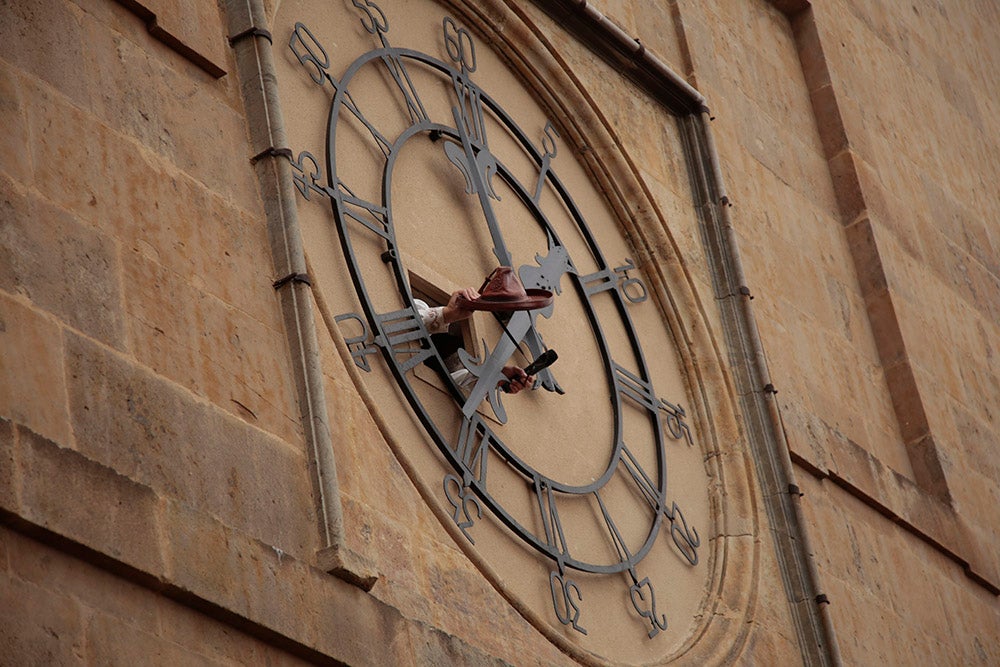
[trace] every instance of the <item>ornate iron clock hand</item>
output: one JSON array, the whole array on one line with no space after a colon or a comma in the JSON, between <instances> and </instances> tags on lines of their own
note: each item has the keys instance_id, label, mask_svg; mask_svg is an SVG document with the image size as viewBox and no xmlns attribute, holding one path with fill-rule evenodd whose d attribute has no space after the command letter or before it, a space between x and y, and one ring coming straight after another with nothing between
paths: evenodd
<instances>
[{"instance_id":1,"label":"ornate iron clock hand","mask_svg":"<svg viewBox=\"0 0 1000 667\"><path fill-rule=\"evenodd\" d=\"M463 149L459 151L456 144L447 143L444 149L450 161L461 169L467 180L467 194L477 193L494 244L493 253L502 266L513 266L512 255L508 249L493 207L490 201L491 197L499 200L492 187L490 180L497 171L496 161L485 145L485 131L480 127L483 146L476 150L469 134L468 123L459 107L453 107L452 112ZM524 339L534 359L545 352L546 348L532 316L529 321L528 330L516 340L518 344ZM542 386L550 391L565 393L548 368L538 375ZM567 261L555 277L556 286L559 278L570 267ZM525 265L520 268L523 277L525 270L537 272L537 267ZM480 401L488 394L482 391L477 393ZM490 398L496 413L498 402ZM550 317L552 309L551 305L544 314ZM482 124L471 123L478 127Z\"/></svg>"},{"instance_id":2,"label":"ornate iron clock hand","mask_svg":"<svg viewBox=\"0 0 1000 667\"><path fill-rule=\"evenodd\" d=\"M463 406L463 413L466 418L470 418L484 398L488 398L498 421L503 424L507 422L507 415L500 400L498 382L504 379L501 370L531 327L531 318L527 312L519 311L514 314L507 326L508 335L504 335L499 338L493 351L482 365L476 365L474 360L465 350L460 350L459 354L466 369L479 379L469 394Z\"/></svg>"},{"instance_id":3,"label":"ornate iron clock hand","mask_svg":"<svg viewBox=\"0 0 1000 667\"><path fill-rule=\"evenodd\" d=\"M477 194L494 244L493 253L502 266L512 266L512 259L500 229L490 198L499 199L491 187L490 180L497 169L495 159L485 146L476 153L469 136L466 121L458 107L453 107L452 111L464 152L465 165L460 164L461 155L450 149L455 144L446 144L445 150L452 162L462 167L472 191ZM486 174L486 180L482 177Z\"/></svg>"}]
</instances>

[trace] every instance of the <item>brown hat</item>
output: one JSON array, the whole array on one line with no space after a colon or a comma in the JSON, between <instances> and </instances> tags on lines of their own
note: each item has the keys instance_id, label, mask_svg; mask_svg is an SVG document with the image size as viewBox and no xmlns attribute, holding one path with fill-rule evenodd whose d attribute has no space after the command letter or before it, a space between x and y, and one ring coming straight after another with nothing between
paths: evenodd
<instances>
[{"instance_id":1,"label":"brown hat","mask_svg":"<svg viewBox=\"0 0 1000 667\"><path fill-rule=\"evenodd\" d=\"M469 300L459 295L456 305L462 309L483 311L504 312L523 310L534 310L546 307L552 303L553 297L552 292L540 289L525 289L511 267L501 266L494 271L480 290L481 296L477 299Z\"/></svg>"}]
</instances>

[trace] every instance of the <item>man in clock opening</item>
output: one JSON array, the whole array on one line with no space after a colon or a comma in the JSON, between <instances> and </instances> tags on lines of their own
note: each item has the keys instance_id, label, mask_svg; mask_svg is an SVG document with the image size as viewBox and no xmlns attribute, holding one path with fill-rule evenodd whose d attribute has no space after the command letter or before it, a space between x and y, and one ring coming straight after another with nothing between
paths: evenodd
<instances>
[{"instance_id":1,"label":"man in clock opening","mask_svg":"<svg viewBox=\"0 0 1000 667\"><path fill-rule=\"evenodd\" d=\"M461 337L448 333L449 327L452 323L462 321L472 316L474 310L465 306L470 302L481 299L480 293L472 288L463 288L452 293L446 306L431 307L421 299L413 299L416 309L447 367L448 372L462 390L467 392L475 385L476 379L469 371L462 367L457 352L462 343ZM515 365L503 366L502 372L509 379L505 389L507 393L516 394L526 388L533 388L535 377L525 373L524 369Z\"/></svg>"}]
</instances>

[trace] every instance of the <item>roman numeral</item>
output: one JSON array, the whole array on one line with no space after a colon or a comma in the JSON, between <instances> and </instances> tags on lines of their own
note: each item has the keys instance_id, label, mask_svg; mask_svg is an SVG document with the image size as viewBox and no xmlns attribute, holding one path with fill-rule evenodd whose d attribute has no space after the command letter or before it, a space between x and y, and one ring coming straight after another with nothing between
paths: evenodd
<instances>
[{"instance_id":1,"label":"roman numeral","mask_svg":"<svg viewBox=\"0 0 1000 667\"><path fill-rule=\"evenodd\" d=\"M473 480L478 481L481 488L485 488L486 484L488 459L491 445L498 442L492 431L478 414L473 414L471 418L463 420L455 449L455 453L464 466L463 479L466 486L470 485Z\"/></svg>"},{"instance_id":2,"label":"roman numeral","mask_svg":"<svg viewBox=\"0 0 1000 667\"><path fill-rule=\"evenodd\" d=\"M620 460L622 467L633 481L642 497L650 506L654 512L659 513L664 510L664 499L662 493L657 489L652 480L636 459L627 446L623 445Z\"/></svg>"},{"instance_id":3,"label":"roman numeral","mask_svg":"<svg viewBox=\"0 0 1000 667\"><path fill-rule=\"evenodd\" d=\"M384 206L363 199L355 195L342 181L338 181L336 194L338 203L338 208L343 214L359 223L369 230L391 243L393 242L393 231L388 216L388 209Z\"/></svg>"},{"instance_id":4,"label":"roman numeral","mask_svg":"<svg viewBox=\"0 0 1000 667\"><path fill-rule=\"evenodd\" d=\"M394 361L401 373L406 373L435 354L428 335L416 311L410 307L401 310L375 315L378 327L382 333L374 338L374 342L381 347L390 351ZM418 347L413 345L419 341Z\"/></svg>"},{"instance_id":5,"label":"roman numeral","mask_svg":"<svg viewBox=\"0 0 1000 667\"><path fill-rule=\"evenodd\" d=\"M660 407L660 401L654 395L651 383L632 373L613 361L615 384L619 396L624 396L653 413L657 413Z\"/></svg>"},{"instance_id":6,"label":"roman numeral","mask_svg":"<svg viewBox=\"0 0 1000 667\"><path fill-rule=\"evenodd\" d=\"M555 498L551 486L537 476L534 481L535 493L544 530L546 542L549 546L555 548L562 557L568 555L568 546L559 516Z\"/></svg>"},{"instance_id":7,"label":"roman numeral","mask_svg":"<svg viewBox=\"0 0 1000 667\"><path fill-rule=\"evenodd\" d=\"M402 96L410 119L414 125L429 119L427 112L418 95L416 89L400 56L394 53L382 56L382 60L397 86Z\"/></svg>"},{"instance_id":8,"label":"roman numeral","mask_svg":"<svg viewBox=\"0 0 1000 667\"><path fill-rule=\"evenodd\" d=\"M609 268L607 268L596 272L582 276L579 279L582 286L588 298L599 293L616 289L618 279L616 273Z\"/></svg>"},{"instance_id":9,"label":"roman numeral","mask_svg":"<svg viewBox=\"0 0 1000 667\"><path fill-rule=\"evenodd\" d=\"M366 118L357 105L348 91L344 89L342 101L343 107L349 110L356 119L364 125L374 140L385 157L390 156L392 143L375 127L373 123Z\"/></svg>"},{"instance_id":10,"label":"roman numeral","mask_svg":"<svg viewBox=\"0 0 1000 667\"><path fill-rule=\"evenodd\" d=\"M488 148L488 144L485 126L485 119L480 91L475 87L467 83L462 77L454 79L455 90L459 103L459 114L470 138L484 148Z\"/></svg>"},{"instance_id":11,"label":"roman numeral","mask_svg":"<svg viewBox=\"0 0 1000 667\"><path fill-rule=\"evenodd\" d=\"M619 559L623 563L631 559L631 554L599 493L596 490L593 494L598 503L612 542L618 555Z\"/></svg>"}]
</instances>

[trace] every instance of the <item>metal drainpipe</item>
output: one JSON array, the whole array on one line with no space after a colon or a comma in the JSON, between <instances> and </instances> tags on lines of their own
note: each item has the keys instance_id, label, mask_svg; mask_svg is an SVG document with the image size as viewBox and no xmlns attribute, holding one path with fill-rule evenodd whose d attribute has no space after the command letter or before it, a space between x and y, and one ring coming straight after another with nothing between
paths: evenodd
<instances>
[{"instance_id":1,"label":"metal drainpipe","mask_svg":"<svg viewBox=\"0 0 1000 667\"><path fill-rule=\"evenodd\" d=\"M766 392L766 400L780 462L782 474L788 485L786 491L791 497L796 523L799 528L795 536L806 559L809 585L816 597L814 601L817 607L827 642L828 655L834 665L842 664L838 643L828 608L829 604L824 595L819 595L819 576L809 533L804 527L806 523L801 503L801 499L780 414L775 392ZM702 113L702 125L706 141L710 166L719 198L719 209L731 260L731 268L736 285L744 287L747 283L740 255L735 231L729 213L730 204L722 176L720 163L708 113ZM741 302L743 315L748 325L750 336L749 342L752 350L759 381L762 387L772 387L763 346L749 298L743 298Z\"/></svg>"},{"instance_id":2,"label":"metal drainpipe","mask_svg":"<svg viewBox=\"0 0 1000 667\"><path fill-rule=\"evenodd\" d=\"M642 62L651 71L668 80L672 85L680 90L702 109L707 109L705 98L693 87L654 55L648 52L638 39L627 34L616 24L610 20L586 0L579 0L578 5L584 17L600 27L626 50L631 52L632 57Z\"/></svg>"},{"instance_id":3,"label":"metal drainpipe","mask_svg":"<svg viewBox=\"0 0 1000 667\"><path fill-rule=\"evenodd\" d=\"M707 154L712 180L719 197L718 205L724 230L723 237L730 260L729 270L737 286L747 285L735 233L728 210L730 203L726 194L718 154L710 124L710 117L705 99L701 94L654 55L645 49L637 39L629 35L585 0L579 0L576 5L583 16L598 27L649 71L667 79L672 85L680 90L702 110L701 124L706 142ZM808 585L814 594L819 590L819 577L802 509L793 467L776 399L773 392L766 392L767 410L783 479L787 484L787 488L774 490L791 495L796 527L796 540L807 564ZM748 339L761 387L772 387L763 347L749 299L744 297L741 310L749 335ZM842 664L840 653L825 596L816 595L815 602L825 636L827 656L834 665Z\"/></svg>"},{"instance_id":4,"label":"metal drainpipe","mask_svg":"<svg viewBox=\"0 0 1000 667\"><path fill-rule=\"evenodd\" d=\"M235 52L252 144L258 153L254 163L264 201L275 271L279 279L275 284L281 299L289 348L294 366L305 435L313 458L319 503L320 525L324 546L316 557L321 568L367 590L373 586L377 578L376 571L366 559L347 548L344 539L344 520L322 373L322 369L306 263L295 204L296 192L287 153L280 152L288 146L281 110L270 37L262 0L228 0L226 5L231 45Z\"/></svg>"}]
</instances>

